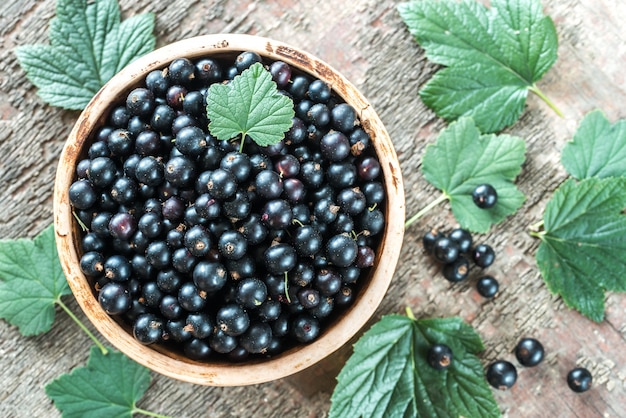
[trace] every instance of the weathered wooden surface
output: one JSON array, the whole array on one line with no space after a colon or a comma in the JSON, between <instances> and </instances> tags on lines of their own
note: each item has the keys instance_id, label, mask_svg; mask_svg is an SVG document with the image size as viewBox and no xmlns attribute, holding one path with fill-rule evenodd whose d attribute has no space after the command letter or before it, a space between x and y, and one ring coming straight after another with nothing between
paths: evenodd
<instances>
[{"instance_id":1,"label":"weathered wooden surface","mask_svg":"<svg viewBox=\"0 0 626 418\"><path fill-rule=\"evenodd\" d=\"M455 223L448 211L434 211L407 231L403 253L392 285L378 313L400 312L409 304L417 317L459 315L475 326L487 345L481 359L486 363L499 357L515 362L511 351L519 338L532 335L542 341L547 351L547 360L535 369L518 368L519 380L511 391L494 393L505 417L626 417L626 296L611 294L607 299L607 320L597 325L565 307L561 300L548 292L539 275L533 256L538 243L527 234L528 226L539 219L551 192L566 176L558 161L561 148L571 137L581 117L591 109L602 108L611 121L626 117L626 28L626 4L620 0L544 0L545 11L554 18L560 39L559 60L539 85L567 115L561 120L535 97L531 97L523 117L509 132L527 139L529 157L517 182L528 198L520 212L478 239L494 244L500 256L489 271L501 281L501 292L495 300L485 301L475 292L472 282L451 286L437 273L437 266L421 253L420 237L427 227L451 227ZM412 215L437 195L420 175L420 163L426 144L433 142L444 123L421 104L416 91L435 71L406 30L395 9L396 2L371 0L322 1L171 1L125 0L120 2L125 16L147 11L156 13L156 33L159 45L198 34L232 32L257 34L285 41L305 49L330 63L361 89L379 113L394 142L401 161L407 195L407 212ZM19 0L0 3L0 238L31 237L52 222L52 188L58 155L78 113L51 108L41 102L16 61L13 48L18 45L47 42L48 22L54 14L54 1ZM349 354L349 346L334 358L298 376L271 383L245 387L218 388L195 386L156 375L140 407L178 417L322 417L326 415L337 365ZM90 341L64 313L60 312L50 333L32 338L21 337L15 328L0 320L0 417L51 417L60 415L42 389L48 381L86 362ZM580 396L566 387L565 374L576 365L584 365L594 373L594 389ZM68 296L69 307L84 319L76 303Z\"/></svg>"}]
</instances>

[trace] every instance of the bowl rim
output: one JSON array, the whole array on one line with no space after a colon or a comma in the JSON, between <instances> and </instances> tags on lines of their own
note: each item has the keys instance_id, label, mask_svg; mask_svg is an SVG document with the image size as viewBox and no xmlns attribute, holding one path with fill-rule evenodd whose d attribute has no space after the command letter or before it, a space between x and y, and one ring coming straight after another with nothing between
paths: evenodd
<instances>
[{"instance_id":1,"label":"bowl rim","mask_svg":"<svg viewBox=\"0 0 626 418\"><path fill-rule=\"evenodd\" d=\"M316 56L285 43L265 37L242 34L212 34L189 38L166 45L135 60L119 72L99 90L79 116L63 148L57 169L54 188L54 223L56 243L60 261L70 287L79 305L94 327L117 349L135 361L163 375L190 383L214 386L240 386L262 383L286 377L308 368L338 350L363 328L379 306L389 286L399 258L404 233L405 201L403 185L399 162L389 136L379 117L361 93L341 74ZM356 109L364 129L371 135L376 134L372 141L381 164L386 192L386 225L376 259L376 265L353 304L312 343L295 347L274 357L257 362L233 363L218 363L194 361L154 346L142 345L114 319L101 308L87 279L80 270L77 246L77 223L73 216L68 195L69 186L75 179L75 167L83 146L91 137L93 130L101 125L110 109L110 102L128 92L132 84L140 82L150 70L163 68L176 57L198 58L215 54L240 52L254 51L271 61L282 60L303 72L327 82L338 95Z\"/></svg>"}]
</instances>

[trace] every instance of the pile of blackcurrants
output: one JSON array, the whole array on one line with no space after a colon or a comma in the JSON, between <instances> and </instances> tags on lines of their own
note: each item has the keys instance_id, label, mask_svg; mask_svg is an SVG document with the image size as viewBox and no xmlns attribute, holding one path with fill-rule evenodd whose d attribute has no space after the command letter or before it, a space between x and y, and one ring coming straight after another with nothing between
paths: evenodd
<instances>
[{"instance_id":1,"label":"pile of blackcurrants","mask_svg":"<svg viewBox=\"0 0 626 418\"><path fill-rule=\"evenodd\" d=\"M281 93L293 98L295 115L292 125L281 142L262 148L247 137L240 152L240 139L219 141L209 133L205 99L211 83L226 83L262 58L254 52L243 52L233 60L175 58L166 68L148 73L143 84L128 93L125 103L111 108L107 124L97 130L84 158L76 166L76 179L68 191L75 215L83 227L80 267L93 283L103 310L128 324L137 340L144 344L165 343L194 359L221 358L236 361L278 354L295 344L312 342L353 300L375 259L385 222L385 194L380 165L367 132L363 129L354 108L340 99L324 81L302 74L280 60L265 64Z\"/></svg>"},{"instance_id":2,"label":"pile of blackcurrants","mask_svg":"<svg viewBox=\"0 0 626 418\"><path fill-rule=\"evenodd\" d=\"M469 277L471 268L470 261L480 268L488 268L495 260L495 252L490 245L483 243L474 245L473 238L468 230L461 228L456 228L446 234L436 229L429 230L423 236L422 240L424 248L437 261L442 264L442 271L444 278L453 283L464 281ZM492 275L484 275L476 281L476 289L483 297L491 298L496 295L499 289L499 282Z\"/></svg>"}]
</instances>

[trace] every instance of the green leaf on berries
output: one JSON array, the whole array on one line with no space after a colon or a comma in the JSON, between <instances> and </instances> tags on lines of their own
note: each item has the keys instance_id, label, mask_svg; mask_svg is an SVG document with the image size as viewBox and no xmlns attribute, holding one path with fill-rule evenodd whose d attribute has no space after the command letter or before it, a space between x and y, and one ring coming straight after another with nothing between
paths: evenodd
<instances>
[{"instance_id":1,"label":"green leaf on berries","mask_svg":"<svg viewBox=\"0 0 626 418\"><path fill-rule=\"evenodd\" d=\"M45 390L49 398L53 400L55 405L62 413L64 418L81 418L87 416L97 418L118 418L131 417L135 413L144 412L135 405L148 388L151 380L149 370L128 358L122 353L112 350L105 356L98 347L92 347L86 367L74 368L71 373L62 375L46 385Z\"/></svg>"},{"instance_id":2,"label":"green leaf on berries","mask_svg":"<svg viewBox=\"0 0 626 418\"><path fill-rule=\"evenodd\" d=\"M542 241L535 256L541 273L549 289L554 293L560 295L566 304L594 321L602 321L604 314L604 303L605 291L626 292L626 216L624 212L626 205L626 177L601 179L593 177L578 182L570 178L558 188L546 206L543 217L544 231L536 234Z\"/></svg>"},{"instance_id":3,"label":"green leaf on berries","mask_svg":"<svg viewBox=\"0 0 626 418\"><path fill-rule=\"evenodd\" d=\"M207 96L207 115L210 121L209 128L211 134L221 140L230 140L240 135L244 138L248 136L261 146L267 146L278 142L284 138L284 134L291 126L294 115L293 103L291 99L279 93L277 87L270 74L261 63L255 63L227 84L216 83L210 86Z\"/></svg>"},{"instance_id":4,"label":"green leaf on berries","mask_svg":"<svg viewBox=\"0 0 626 418\"><path fill-rule=\"evenodd\" d=\"M460 416L473 417L499 417L500 412L484 376L483 367L475 354L484 349L481 339L471 327L458 318L429 319L419 320L399 315L389 315L384 317L362 336L354 347L354 352L340 372L337 385L332 396L329 417L409 417L456 418ZM448 345L453 353L452 364L445 370L437 370L429 366L426 359L429 348L436 343Z\"/></svg>"},{"instance_id":5,"label":"green leaf on berries","mask_svg":"<svg viewBox=\"0 0 626 418\"><path fill-rule=\"evenodd\" d=\"M474 232L485 233L492 226L518 210L525 200L523 193L518 190L514 183L516 176L520 173L525 157L525 144L523 139L508 135L481 135L471 118L464 117L452 123L440 133L435 143L427 146L422 163L422 168L425 179L442 191L449 200L453 214L462 227ZM473 203L472 192L476 186L485 183L493 186L497 192L498 198L496 205L488 209L481 209Z\"/></svg>"},{"instance_id":6,"label":"green leaf on berries","mask_svg":"<svg viewBox=\"0 0 626 418\"><path fill-rule=\"evenodd\" d=\"M55 317L55 305L62 296L69 294L70 290L62 270L58 257L53 226L51 225L33 239L0 240L0 317L19 328L20 333L26 336L41 334L50 330Z\"/></svg>"},{"instance_id":7,"label":"green leaf on berries","mask_svg":"<svg viewBox=\"0 0 626 418\"><path fill-rule=\"evenodd\" d=\"M443 0L439 1L413 1L400 4L398 8L401 17L416 40L424 49L428 58L435 63L447 67L438 71L419 93L425 104L446 120L455 120L462 116L472 116L481 132L496 132L516 122L523 111L529 90L536 93L559 113L552 103L537 89L536 84L556 61L558 41L553 21L543 14L541 3L537 0L492 0L490 9L473 0Z\"/></svg>"},{"instance_id":8,"label":"green leaf on berries","mask_svg":"<svg viewBox=\"0 0 626 418\"><path fill-rule=\"evenodd\" d=\"M612 125L601 110L595 110L586 115L581 122L572 140L565 145L561 157L562 163L569 174L578 179L593 177L601 178L619 176L626 176L626 120L621 120Z\"/></svg>"},{"instance_id":9,"label":"green leaf on berries","mask_svg":"<svg viewBox=\"0 0 626 418\"><path fill-rule=\"evenodd\" d=\"M121 22L119 6L116 0L97 0L89 3L85 0L57 0L56 9L56 17L51 20L49 33L50 45L37 44L16 47L16 54L30 81L39 89L38 93L43 100L51 105L69 109L79 110L84 108L101 87L128 63L154 49L155 44L153 14L148 13L131 17Z\"/></svg>"}]
</instances>

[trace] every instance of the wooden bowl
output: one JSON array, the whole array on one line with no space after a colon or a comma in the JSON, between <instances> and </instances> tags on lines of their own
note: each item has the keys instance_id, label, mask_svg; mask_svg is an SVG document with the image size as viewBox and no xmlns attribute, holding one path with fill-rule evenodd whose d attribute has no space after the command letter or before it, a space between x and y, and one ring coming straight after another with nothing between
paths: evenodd
<instances>
[{"instance_id":1,"label":"wooden bowl","mask_svg":"<svg viewBox=\"0 0 626 418\"><path fill-rule=\"evenodd\" d=\"M133 62L121 71L98 92L80 115L64 147L57 170L54 194L54 220L58 252L63 269L77 301L88 318L109 343L137 362L161 374L195 384L219 386L249 385L278 379L298 372L316 363L340 348L360 330L374 313L387 291L398 260L404 234L405 206L403 186L399 162L387 132L377 114L359 91L339 73L326 63L304 51L280 42L256 36L227 34L218 34L196 37L167 45ZM322 332L318 339L308 345L298 345L274 357L242 363L208 362L193 361L161 345L145 346L135 340L128 326L108 315L99 305L94 287L83 274L79 266L80 254L81 230L73 215L68 196L68 188L75 179L76 164L84 157L97 129L104 124L113 105L123 103L128 92L142 83L148 72L165 67L176 57L190 58L234 56L243 51L256 51L268 61L282 60L304 73L327 82L338 95L357 110L362 126L370 135L382 168L386 193L386 225L374 265L351 306Z\"/></svg>"}]
</instances>

